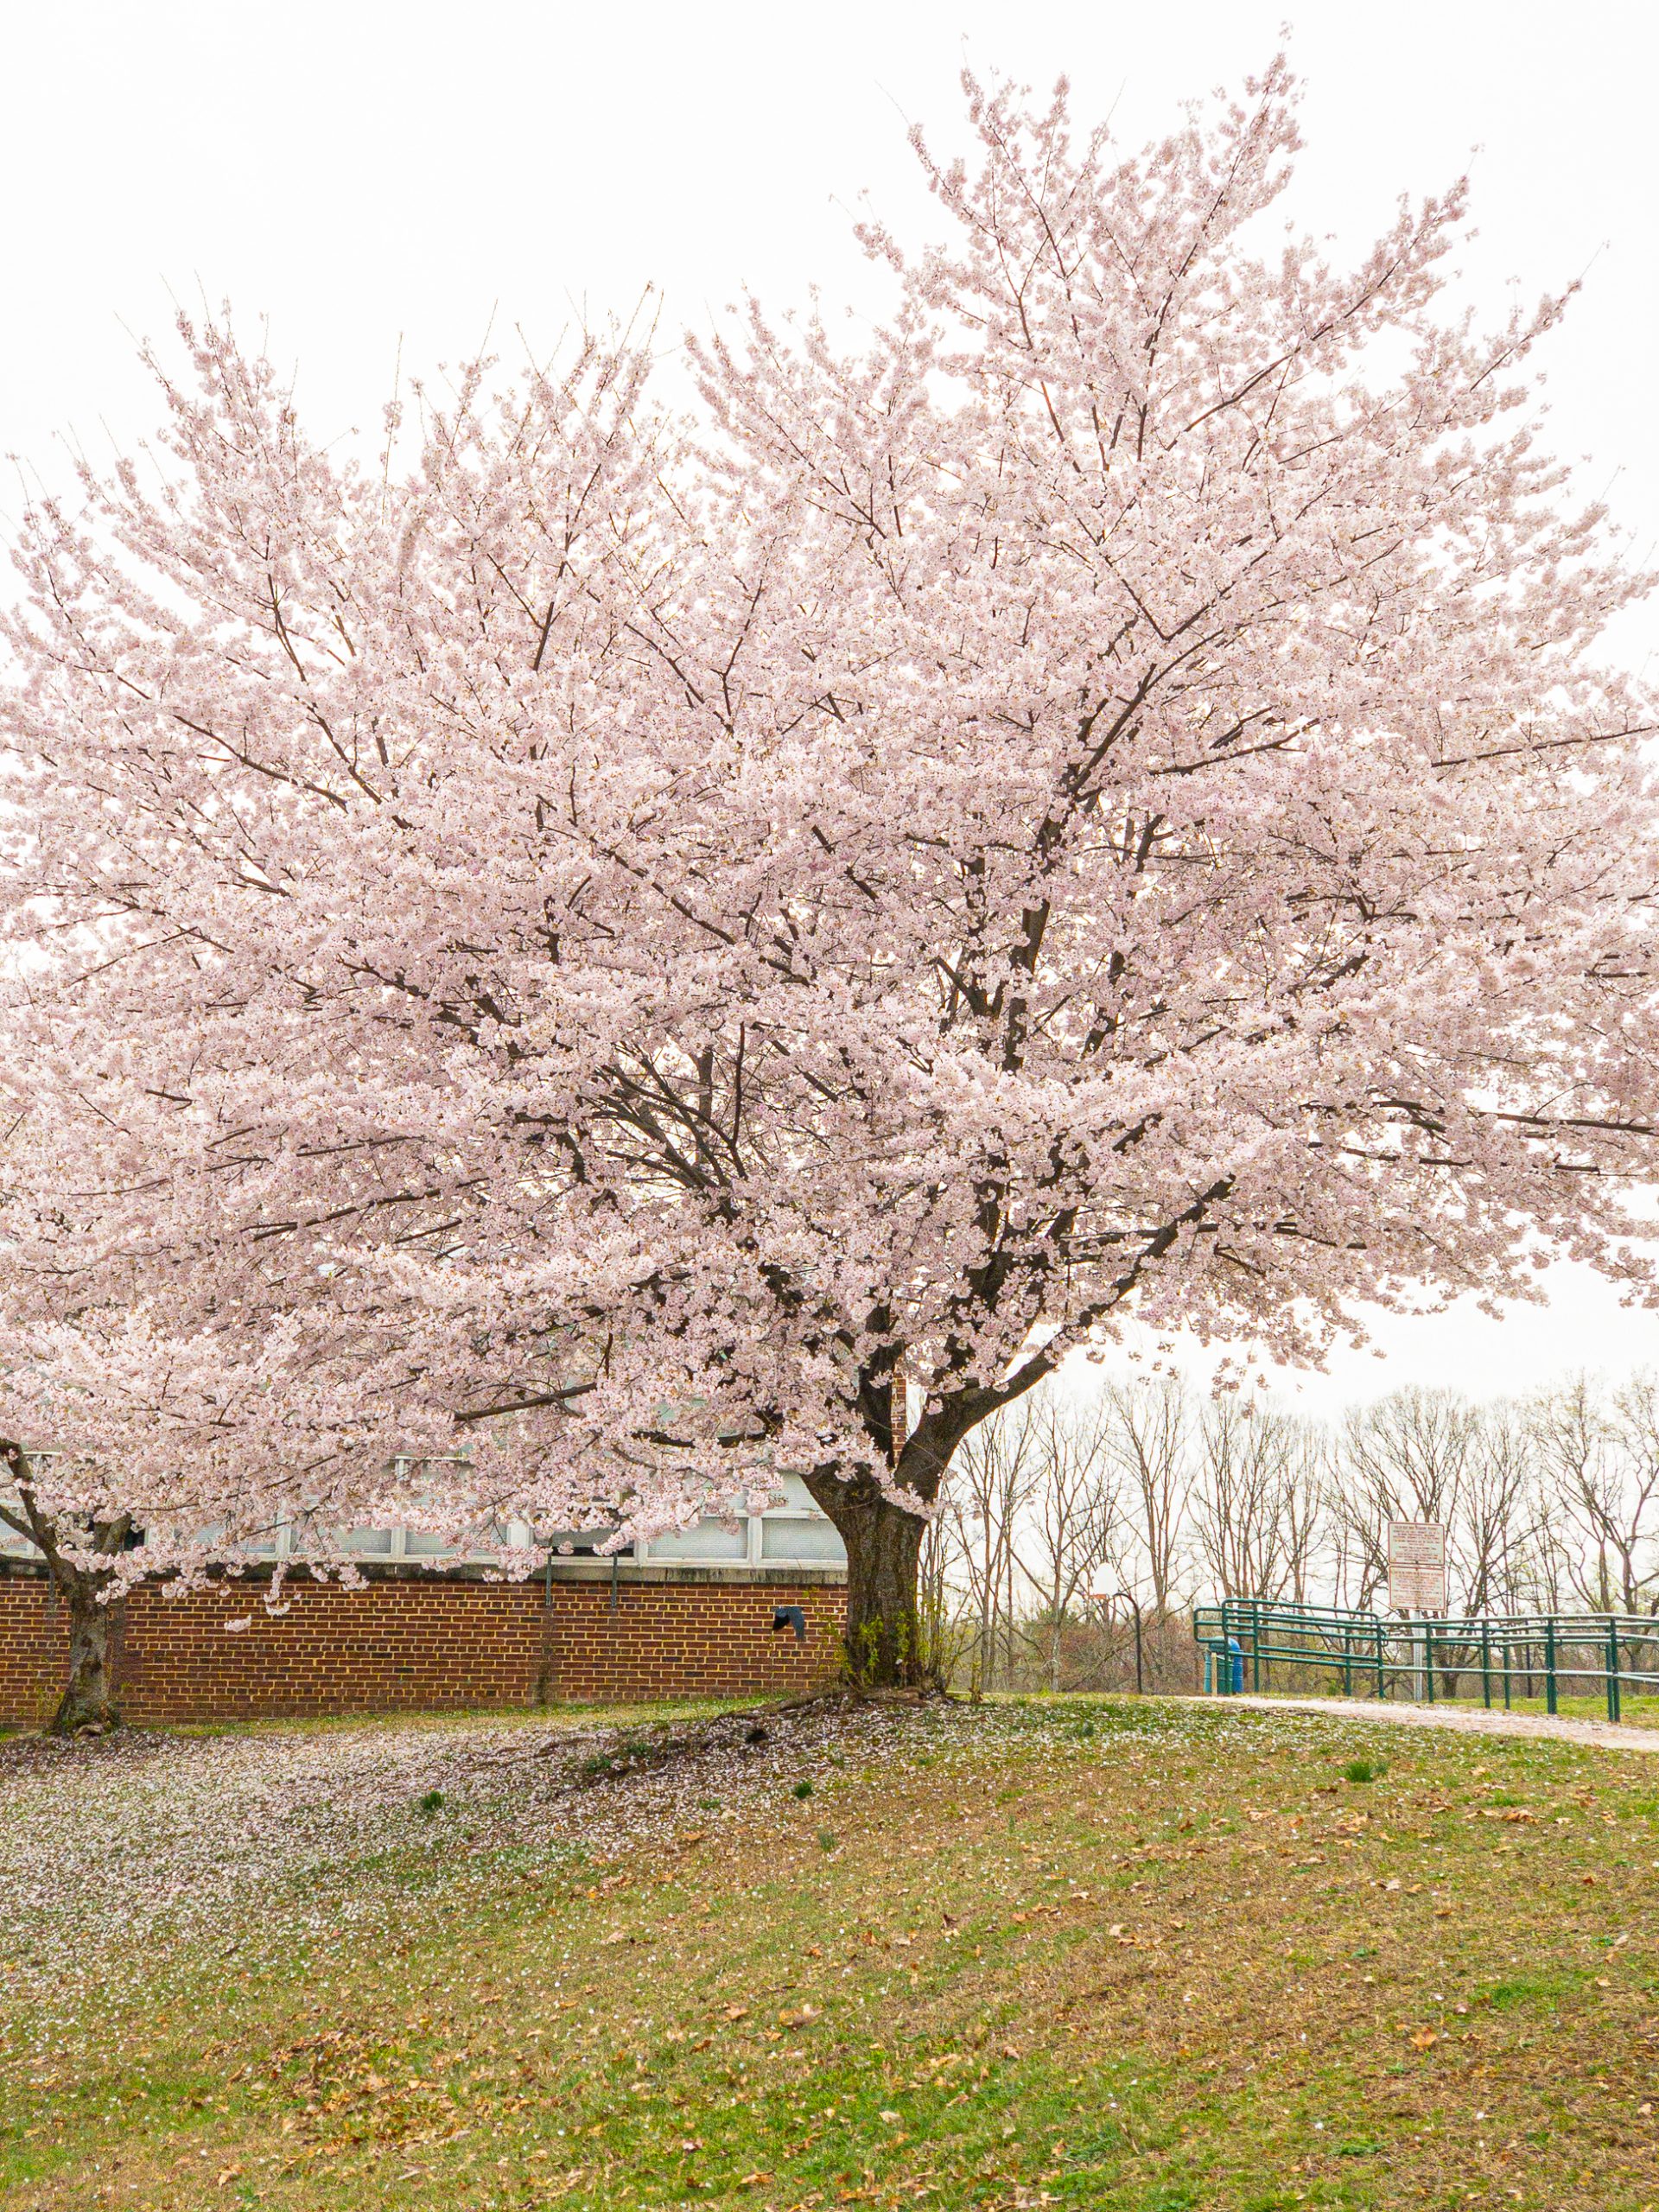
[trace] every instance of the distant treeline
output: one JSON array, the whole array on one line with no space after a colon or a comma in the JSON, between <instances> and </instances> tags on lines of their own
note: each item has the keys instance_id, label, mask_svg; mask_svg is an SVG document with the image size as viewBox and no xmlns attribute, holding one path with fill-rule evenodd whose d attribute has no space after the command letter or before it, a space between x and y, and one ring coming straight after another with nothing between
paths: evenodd
<instances>
[{"instance_id":1,"label":"distant treeline","mask_svg":"<svg viewBox=\"0 0 1659 2212\"><path fill-rule=\"evenodd\" d=\"M1086 1396L1047 1389L1020 1402L969 1437L954 1459L925 1564L929 1605L957 1675L991 1686L1107 1687L1129 1677L1130 1597L1141 1609L1147 1666L1154 1685L1188 1687L1193 1658L1185 1624L1193 1603L1233 1595L1382 1609L1387 1605L1386 1523L1392 1519L1443 1522L1448 1532L1448 1609L1465 1613L1575 1609L1659 1613L1659 1379L1640 1373L1618 1386L1584 1376L1526 1399L1475 1403L1452 1392L1405 1388L1327 1424L1236 1395L1201 1398L1173 1377L1111 1383ZM1102 1566L1123 1595L1109 1611L1087 1595Z\"/></svg>"}]
</instances>

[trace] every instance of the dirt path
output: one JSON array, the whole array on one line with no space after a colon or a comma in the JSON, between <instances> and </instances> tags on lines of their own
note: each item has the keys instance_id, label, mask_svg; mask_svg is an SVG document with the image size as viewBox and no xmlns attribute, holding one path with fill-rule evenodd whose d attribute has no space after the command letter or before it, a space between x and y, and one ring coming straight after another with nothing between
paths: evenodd
<instances>
[{"instance_id":1,"label":"dirt path","mask_svg":"<svg viewBox=\"0 0 1659 2212\"><path fill-rule=\"evenodd\" d=\"M1236 1694L1223 1699L1208 1698L1184 1700L1206 1706L1265 1711L1295 1711L1394 1725L1446 1729L1476 1734L1548 1738L1611 1749L1659 1754L1659 1729L1630 1727L1594 1720L1464 1707L1326 1699L1302 1699Z\"/></svg>"}]
</instances>

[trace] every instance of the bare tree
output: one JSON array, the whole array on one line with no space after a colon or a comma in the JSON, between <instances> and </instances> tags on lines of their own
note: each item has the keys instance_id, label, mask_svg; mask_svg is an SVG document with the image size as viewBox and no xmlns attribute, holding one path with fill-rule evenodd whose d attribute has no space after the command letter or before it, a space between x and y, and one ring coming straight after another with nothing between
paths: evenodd
<instances>
[{"instance_id":1,"label":"bare tree","mask_svg":"<svg viewBox=\"0 0 1659 2212\"><path fill-rule=\"evenodd\" d=\"M1645 1370L1632 1376L1615 1395L1612 1415L1624 1462L1625 1479L1619 1523L1610 1545L1618 1560L1622 1609L1628 1613L1659 1612L1659 1380Z\"/></svg>"},{"instance_id":2,"label":"bare tree","mask_svg":"<svg viewBox=\"0 0 1659 2212\"><path fill-rule=\"evenodd\" d=\"M1017 1526L1041 1478L1043 1440L1040 1401L1026 1398L989 1419L964 1440L950 1462L943 1492L950 1548L976 1626L977 1680L984 1686L1012 1679L1015 1659L1017 1601L1023 1579L1017 1560Z\"/></svg>"},{"instance_id":3,"label":"bare tree","mask_svg":"<svg viewBox=\"0 0 1659 2212\"><path fill-rule=\"evenodd\" d=\"M1568 1588L1578 1599L1595 1611L1635 1612L1659 1608L1659 1561L1654 1555L1659 1535L1659 1383L1643 1373L1632 1377L1609 1398L1582 1374L1534 1402L1533 1427L1551 1498L1563 1522L1555 1548Z\"/></svg>"},{"instance_id":4,"label":"bare tree","mask_svg":"<svg viewBox=\"0 0 1659 2212\"><path fill-rule=\"evenodd\" d=\"M1103 1394L1103 1436L1120 1478L1121 1509L1113 1533L1113 1558L1129 1588L1139 1584L1148 1591L1151 1618L1161 1623L1171 1609L1187 1529L1191 1482L1188 1447L1192 1423L1191 1403L1184 1387L1173 1377L1109 1385Z\"/></svg>"},{"instance_id":5,"label":"bare tree","mask_svg":"<svg viewBox=\"0 0 1659 2212\"><path fill-rule=\"evenodd\" d=\"M1342 1541L1346 1563L1357 1580L1357 1603L1362 1610L1370 1607L1387 1580L1386 1524L1392 1520L1436 1522L1451 1529L1459 1520L1479 1427L1478 1410L1454 1393L1413 1388L1400 1389L1365 1407L1351 1409L1341 1427L1329 1500L1334 1530Z\"/></svg>"},{"instance_id":6,"label":"bare tree","mask_svg":"<svg viewBox=\"0 0 1659 2212\"><path fill-rule=\"evenodd\" d=\"M1581 1379L1527 1404L1474 1404L1451 1392L1408 1388L1349 1412L1335 1433L1282 1408L1223 1397L1198 1404L1175 1377L1109 1383L1084 1399L1041 1389L988 1422L958 1451L929 1544L925 1580L940 1618L953 1602L960 1648L971 1648L981 1681L1066 1683L1121 1678L1125 1624L1095 1620L1083 1599L1091 1573L1103 1565L1141 1605L1154 1679L1167 1675L1171 1637L1185 1649L1180 1589L1190 1569L1218 1595L1308 1602L1317 1594L1368 1611L1386 1597L1386 1523L1397 1518L1445 1525L1457 1611L1472 1615L1573 1606L1659 1613L1659 1379L1642 1374L1611 1392Z\"/></svg>"},{"instance_id":7,"label":"bare tree","mask_svg":"<svg viewBox=\"0 0 1659 2212\"><path fill-rule=\"evenodd\" d=\"M1230 1396L1209 1401L1198 1423L1198 1471L1192 1496L1192 1522L1198 1554L1217 1596L1286 1597L1306 1603L1322 1522L1325 1440L1313 1425L1275 1408L1259 1407Z\"/></svg>"},{"instance_id":8,"label":"bare tree","mask_svg":"<svg viewBox=\"0 0 1659 2212\"><path fill-rule=\"evenodd\" d=\"M1538 1452L1532 1422L1510 1402L1499 1401L1479 1408L1464 1467L1459 1516L1453 1534L1465 1612L1518 1611L1536 1590L1541 1569L1546 1524Z\"/></svg>"},{"instance_id":9,"label":"bare tree","mask_svg":"<svg viewBox=\"0 0 1659 2212\"><path fill-rule=\"evenodd\" d=\"M1039 1469L1020 1538L1020 1565L1039 1604L1039 1630L1046 1644L1046 1672L1050 1688L1059 1689L1065 1641L1092 1573L1109 1554L1120 1514L1121 1476L1109 1448L1106 1410L1097 1398L1080 1402L1048 1395L1040 1404Z\"/></svg>"}]
</instances>

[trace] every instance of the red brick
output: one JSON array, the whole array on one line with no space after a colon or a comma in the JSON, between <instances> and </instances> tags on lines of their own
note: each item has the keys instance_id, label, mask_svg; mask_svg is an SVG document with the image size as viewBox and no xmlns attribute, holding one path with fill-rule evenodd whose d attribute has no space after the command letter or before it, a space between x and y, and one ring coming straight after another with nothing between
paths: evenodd
<instances>
[{"instance_id":1,"label":"red brick","mask_svg":"<svg viewBox=\"0 0 1659 2212\"><path fill-rule=\"evenodd\" d=\"M804 1689L835 1672L845 1590L833 1583L619 1581L584 1581L508 1584L435 1575L373 1578L359 1590L291 1581L285 1615L266 1614L257 1580L178 1598L143 1587L128 1602L117 1638L117 1687L124 1714L137 1723L595 1700ZM67 1647L62 1609L43 1576L26 1571L0 1573L0 1724L31 1725L48 1715L59 1693ZM770 1630L774 1605L800 1604L807 1615L808 1642ZM223 1624L251 1615L251 1627L232 1634Z\"/></svg>"}]
</instances>

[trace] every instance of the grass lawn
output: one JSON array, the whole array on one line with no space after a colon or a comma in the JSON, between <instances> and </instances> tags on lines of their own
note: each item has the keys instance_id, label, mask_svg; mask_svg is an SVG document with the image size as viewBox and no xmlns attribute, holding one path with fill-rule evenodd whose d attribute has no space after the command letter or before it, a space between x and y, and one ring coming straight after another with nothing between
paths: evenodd
<instances>
[{"instance_id":1,"label":"grass lawn","mask_svg":"<svg viewBox=\"0 0 1659 2212\"><path fill-rule=\"evenodd\" d=\"M1387 1700L1375 1700L1363 1681L1357 1681L1351 1692L1344 1692L1339 1675L1322 1670L1274 1668L1262 1694L1372 1703L1383 1712ZM1605 1694L1580 1694L1560 1691L1555 1713L1561 1718L1605 1723L1608 1716ZM1659 1697L1626 1692L1621 1699L1618 1726L1659 1730ZM1484 1709L1478 1675L1461 1675L1458 1695L1448 1699L1441 1690L1437 1700L1452 1711L1478 1712ZM1508 1709L1521 1714L1546 1718L1549 1709L1544 1694L1523 1695L1516 1687ZM1500 1685L1495 1685L1491 1710L1500 1714L1505 1710Z\"/></svg>"},{"instance_id":2,"label":"grass lawn","mask_svg":"<svg viewBox=\"0 0 1659 2212\"><path fill-rule=\"evenodd\" d=\"M570 2207L1091 2207L1254 2212L1298 2206L1659 2209L1659 1760L1549 1742L1471 1738L1313 1714L1066 1699L938 1711L723 1718L704 1750L658 1763L658 1740L685 1719L536 1715L149 1737L56 1750L21 1738L0 1746L0 1880L12 1903L0 1990L0 2204L49 2212Z\"/></svg>"}]
</instances>

